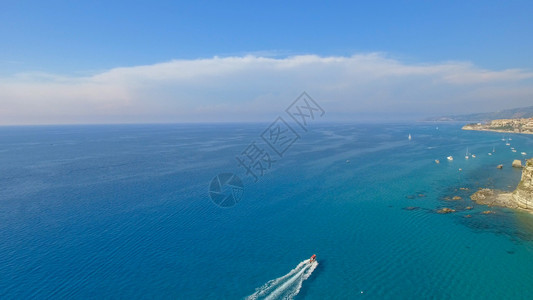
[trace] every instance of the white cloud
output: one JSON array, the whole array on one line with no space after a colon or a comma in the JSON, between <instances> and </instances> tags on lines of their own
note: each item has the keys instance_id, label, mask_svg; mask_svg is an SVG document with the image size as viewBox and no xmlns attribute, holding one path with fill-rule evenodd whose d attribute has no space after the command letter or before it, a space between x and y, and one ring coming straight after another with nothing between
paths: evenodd
<instances>
[{"instance_id":1,"label":"white cloud","mask_svg":"<svg viewBox=\"0 0 533 300\"><path fill-rule=\"evenodd\" d=\"M0 80L0 124L65 123L168 122L213 121L265 121L280 113L304 89L320 102L329 116L394 115L434 115L492 110L530 105L533 94L532 82L533 72L517 69L499 70L486 70L466 62L450 62L427 64L408 64L379 53L369 53L347 57L306 55L278 58L248 55L244 56L190 60L176 60L152 65L118 68L86 77L73 77L42 73L19 74Z\"/></svg>"}]
</instances>

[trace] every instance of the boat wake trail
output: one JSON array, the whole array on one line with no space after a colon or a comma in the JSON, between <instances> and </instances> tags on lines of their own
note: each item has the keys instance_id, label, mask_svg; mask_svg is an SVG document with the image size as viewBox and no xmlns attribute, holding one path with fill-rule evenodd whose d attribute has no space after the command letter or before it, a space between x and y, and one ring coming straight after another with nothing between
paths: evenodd
<instances>
[{"instance_id":1,"label":"boat wake trail","mask_svg":"<svg viewBox=\"0 0 533 300\"><path fill-rule=\"evenodd\" d=\"M281 277L269 281L261 287L256 289L256 292L245 299L249 300L262 299L268 300L277 299L291 299L299 293L303 282L310 276L317 266L318 262L314 261L310 263L309 258L299 263L299 264L287 274Z\"/></svg>"}]
</instances>

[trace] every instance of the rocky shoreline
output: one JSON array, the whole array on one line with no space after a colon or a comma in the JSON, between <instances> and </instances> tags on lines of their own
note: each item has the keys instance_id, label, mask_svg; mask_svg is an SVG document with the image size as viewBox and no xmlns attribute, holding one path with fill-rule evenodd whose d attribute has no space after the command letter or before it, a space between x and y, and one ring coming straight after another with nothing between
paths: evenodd
<instances>
[{"instance_id":1,"label":"rocky shoreline","mask_svg":"<svg viewBox=\"0 0 533 300\"><path fill-rule=\"evenodd\" d=\"M478 204L484 205L505 207L524 210L533 213L533 159L529 159L526 164L523 170L521 180L516 189L512 192L506 192L498 190L488 189L481 189L469 197Z\"/></svg>"}]
</instances>

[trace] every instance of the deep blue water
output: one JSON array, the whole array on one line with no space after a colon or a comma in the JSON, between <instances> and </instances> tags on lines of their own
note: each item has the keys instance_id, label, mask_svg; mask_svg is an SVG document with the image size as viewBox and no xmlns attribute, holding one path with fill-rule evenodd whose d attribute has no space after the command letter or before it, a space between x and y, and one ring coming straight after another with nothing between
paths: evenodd
<instances>
[{"instance_id":1,"label":"deep blue water","mask_svg":"<svg viewBox=\"0 0 533 300\"><path fill-rule=\"evenodd\" d=\"M533 135L507 135L518 152L514 153L501 141L502 133L461 131L459 124L423 124L316 124L286 151L256 183L235 160L251 142L261 142L260 135L268 124L135 125L85 126L0 127L0 299L42 298L121 298L242 299L269 281L285 274L316 252L319 264L302 286L297 299L413 298L496 299L533 298L533 215L493 207L494 214L480 214L488 208L472 204L468 196L480 186L510 190L519 182L521 171L510 167L513 158L524 158L519 152L533 154ZM234 207L217 207L208 196L208 184L215 175L225 172L235 173L244 182L244 196ZM435 210L444 206L458 209L454 214L436 214ZM464 160L466 147L478 157ZM460 195L464 200L448 201L443 198ZM449 155L456 157L452 163L444 158ZM501 171L495 167L499 163L506 165Z\"/></svg>"}]
</instances>

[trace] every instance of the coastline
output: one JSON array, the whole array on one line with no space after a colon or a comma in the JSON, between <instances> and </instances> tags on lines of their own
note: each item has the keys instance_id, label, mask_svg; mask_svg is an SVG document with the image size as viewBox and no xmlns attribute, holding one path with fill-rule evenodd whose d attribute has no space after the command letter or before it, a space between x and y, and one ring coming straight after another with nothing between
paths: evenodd
<instances>
[{"instance_id":1,"label":"coastline","mask_svg":"<svg viewBox=\"0 0 533 300\"><path fill-rule=\"evenodd\" d=\"M499 190L489 189L486 188L479 190L470 196L471 199L478 204L490 206L497 206L526 211L533 214L533 158L527 160L526 164L523 168L522 173L521 180L513 191L507 192Z\"/></svg>"},{"instance_id":2,"label":"coastline","mask_svg":"<svg viewBox=\"0 0 533 300\"><path fill-rule=\"evenodd\" d=\"M533 215L533 210L528 208L520 207L513 199L513 191L505 191L494 189L490 189L486 188L478 191L471 195L470 197L472 201L479 205L484 205L490 207L501 207L508 208L529 213Z\"/></svg>"},{"instance_id":3,"label":"coastline","mask_svg":"<svg viewBox=\"0 0 533 300\"><path fill-rule=\"evenodd\" d=\"M518 119L496 119L489 122L483 124L478 122L479 123L471 123L463 126L462 130L492 131L494 132L509 133L514 133L533 134L533 118L520 118Z\"/></svg>"},{"instance_id":4,"label":"coastline","mask_svg":"<svg viewBox=\"0 0 533 300\"><path fill-rule=\"evenodd\" d=\"M533 132L519 132L496 129L479 128L474 128L466 127L469 125L466 125L462 127L462 130L477 131L481 131L496 132L503 133L522 134L533 134Z\"/></svg>"}]
</instances>

